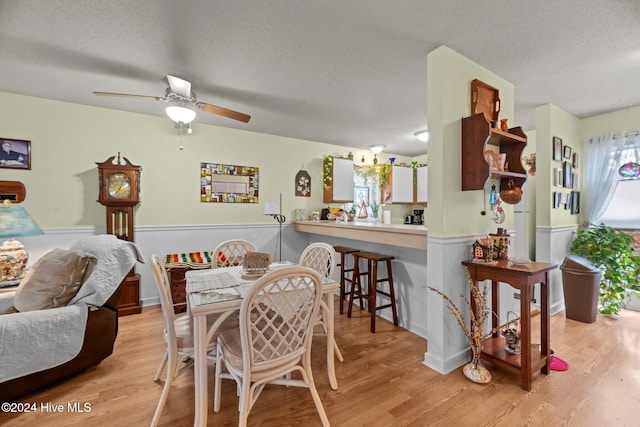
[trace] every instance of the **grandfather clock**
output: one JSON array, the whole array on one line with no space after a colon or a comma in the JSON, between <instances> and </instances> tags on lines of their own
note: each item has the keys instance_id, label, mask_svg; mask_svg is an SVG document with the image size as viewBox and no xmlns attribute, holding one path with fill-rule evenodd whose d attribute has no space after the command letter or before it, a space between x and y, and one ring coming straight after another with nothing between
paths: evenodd
<instances>
[{"instance_id":1,"label":"grandfather clock","mask_svg":"<svg viewBox=\"0 0 640 427\"><path fill-rule=\"evenodd\" d=\"M106 229L108 234L114 234L118 239L134 242L134 220L133 209L139 202L140 175L141 167L133 164L123 156L124 162L121 161L120 152L118 152L117 160L114 164L114 155L101 164L97 162L99 177L99 197L97 201L106 207ZM133 267L124 280L124 284L118 308L119 316L141 313L139 284L140 276Z\"/></svg>"}]
</instances>

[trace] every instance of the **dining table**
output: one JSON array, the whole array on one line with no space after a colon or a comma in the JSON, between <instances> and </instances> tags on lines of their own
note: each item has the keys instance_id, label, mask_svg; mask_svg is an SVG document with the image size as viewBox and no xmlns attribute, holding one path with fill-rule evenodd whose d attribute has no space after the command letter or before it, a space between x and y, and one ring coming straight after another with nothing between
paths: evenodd
<instances>
[{"instance_id":1,"label":"dining table","mask_svg":"<svg viewBox=\"0 0 640 427\"><path fill-rule=\"evenodd\" d=\"M262 275L245 273L243 266L232 266L223 268L187 271L185 275L188 308L193 318L194 348L194 373L195 409L194 426L206 426L208 411L208 388L207 350L208 344L224 320L239 311L243 299L251 288ZM333 295L339 288L339 282L328 278L323 278L322 288L323 298L328 308L327 335L327 367L329 382L332 389L336 390L338 386L335 372L334 353L335 346L334 327L334 300ZM267 272L297 265L293 263L284 261L271 263ZM207 316L216 314L219 316L207 330Z\"/></svg>"}]
</instances>

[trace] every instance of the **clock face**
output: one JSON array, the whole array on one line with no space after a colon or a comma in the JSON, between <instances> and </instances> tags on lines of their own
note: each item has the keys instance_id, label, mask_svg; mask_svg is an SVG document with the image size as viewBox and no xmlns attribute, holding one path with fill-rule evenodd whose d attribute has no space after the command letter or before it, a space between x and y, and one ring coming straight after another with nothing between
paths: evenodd
<instances>
[{"instance_id":1,"label":"clock face","mask_svg":"<svg viewBox=\"0 0 640 427\"><path fill-rule=\"evenodd\" d=\"M125 199L130 197L131 191L130 179L125 173L117 172L109 176L108 181L108 192L110 197L117 199Z\"/></svg>"}]
</instances>

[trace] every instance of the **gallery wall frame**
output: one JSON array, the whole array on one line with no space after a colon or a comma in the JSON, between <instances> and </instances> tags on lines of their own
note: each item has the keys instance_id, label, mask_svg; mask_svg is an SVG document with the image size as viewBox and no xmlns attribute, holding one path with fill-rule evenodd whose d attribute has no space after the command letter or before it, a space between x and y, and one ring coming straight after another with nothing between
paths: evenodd
<instances>
[{"instance_id":1,"label":"gallery wall frame","mask_svg":"<svg viewBox=\"0 0 640 427\"><path fill-rule=\"evenodd\" d=\"M563 185L563 169L561 168L555 168L554 171L554 186L562 187Z\"/></svg>"},{"instance_id":2,"label":"gallery wall frame","mask_svg":"<svg viewBox=\"0 0 640 427\"><path fill-rule=\"evenodd\" d=\"M12 139L6 138L0 138L0 168L31 170L31 141L29 140Z\"/></svg>"},{"instance_id":3,"label":"gallery wall frame","mask_svg":"<svg viewBox=\"0 0 640 427\"><path fill-rule=\"evenodd\" d=\"M571 214L576 215L580 214L580 192L578 191L572 191L571 194Z\"/></svg>"},{"instance_id":4,"label":"gallery wall frame","mask_svg":"<svg viewBox=\"0 0 640 427\"><path fill-rule=\"evenodd\" d=\"M558 137L554 136L553 139L553 160L556 161L561 161L562 159L563 152L562 151L562 139Z\"/></svg>"},{"instance_id":5,"label":"gallery wall frame","mask_svg":"<svg viewBox=\"0 0 640 427\"><path fill-rule=\"evenodd\" d=\"M572 150L571 146L565 145L563 147L563 155L564 159L566 159L570 160L572 155Z\"/></svg>"},{"instance_id":6,"label":"gallery wall frame","mask_svg":"<svg viewBox=\"0 0 640 427\"><path fill-rule=\"evenodd\" d=\"M564 161L563 164L563 187L566 188L572 188L572 184L573 170L571 163L568 161Z\"/></svg>"}]
</instances>

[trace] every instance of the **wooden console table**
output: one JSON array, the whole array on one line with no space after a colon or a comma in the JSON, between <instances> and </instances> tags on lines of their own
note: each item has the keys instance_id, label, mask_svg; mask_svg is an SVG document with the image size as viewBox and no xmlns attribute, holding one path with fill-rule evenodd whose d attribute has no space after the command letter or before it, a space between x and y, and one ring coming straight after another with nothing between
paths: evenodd
<instances>
[{"instance_id":1,"label":"wooden console table","mask_svg":"<svg viewBox=\"0 0 640 427\"><path fill-rule=\"evenodd\" d=\"M521 376L521 388L527 391L531 390L532 376L535 371L540 369L542 373L548 374L550 369L550 326L548 272L555 269L557 265L539 262L531 262L525 265L514 265L506 260L501 260L494 264L469 261L461 262L468 269L471 280L478 282L486 280L492 280L492 298L490 308L492 312L492 328L497 329L500 325L499 312L500 314L499 282L504 282L516 289L520 290L520 296L521 354L517 355L505 351L506 339L495 332L484 341L481 358ZM540 347L531 344L531 308L529 295L537 282L541 284L541 299L540 303L541 315L541 340ZM472 299L472 309L476 309Z\"/></svg>"}]
</instances>

